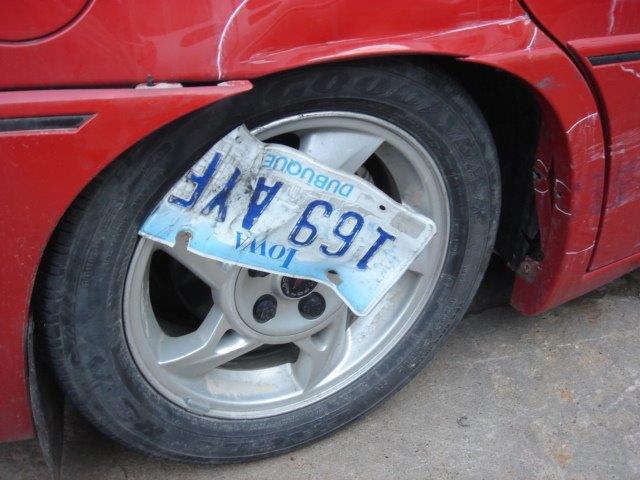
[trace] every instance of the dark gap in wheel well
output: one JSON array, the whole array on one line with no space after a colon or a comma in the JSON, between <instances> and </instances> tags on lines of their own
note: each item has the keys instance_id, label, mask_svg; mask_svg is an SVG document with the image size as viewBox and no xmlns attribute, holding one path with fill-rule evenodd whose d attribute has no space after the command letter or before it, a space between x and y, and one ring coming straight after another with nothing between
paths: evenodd
<instances>
[{"instance_id":1,"label":"dark gap in wheel well","mask_svg":"<svg viewBox=\"0 0 640 480\"><path fill-rule=\"evenodd\" d=\"M367 160L364 165L371 178L370 181L377 187L397 202L401 202L399 190L391 174L380 158L375 154ZM381 209L384 210L383 205Z\"/></svg>"},{"instance_id":2,"label":"dark gap in wheel well","mask_svg":"<svg viewBox=\"0 0 640 480\"><path fill-rule=\"evenodd\" d=\"M211 291L207 285L189 270L170 256L162 251L155 251L152 256L149 271L149 298L151 306L161 328L165 334L173 337L185 335L194 332L203 322L208 312L213 306Z\"/></svg>"},{"instance_id":3,"label":"dark gap in wheel well","mask_svg":"<svg viewBox=\"0 0 640 480\"><path fill-rule=\"evenodd\" d=\"M277 136L266 139L264 142L284 145L296 149L298 149L300 145L300 140L298 136L292 133L282 134Z\"/></svg>"},{"instance_id":4,"label":"dark gap in wheel well","mask_svg":"<svg viewBox=\"0 0 640 480\"><path fill-rule=\"evenodd\" d=\"M529 256L537 260L542 259L533 183L533 168L540 134L541 116L535 93L521 80L496 68L445 58L441 58L434 61L458 80L472 97L480 109L490 129L495 142L500 163L502 195L501 214L498 233L494 250L512 269L517 271L524 258Z\"/></svg>"}]
</instances>

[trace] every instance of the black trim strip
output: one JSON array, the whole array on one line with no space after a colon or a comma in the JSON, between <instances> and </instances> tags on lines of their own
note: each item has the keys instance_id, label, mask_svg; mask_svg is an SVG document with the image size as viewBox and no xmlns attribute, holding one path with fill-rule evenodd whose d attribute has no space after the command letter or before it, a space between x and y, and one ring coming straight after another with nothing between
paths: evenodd
<instances>
[{"instance_id":1,"label":"black trim strip","mask_svg":"<svg viewBox=\"0 0 640 480\"><path fill-rule=\"evenodd\" d=\"M587 57L593 66L597 66L611 64L626 62L631 61L640 60L640 50L635 52L621 53L604 55L594 56Z\"/></svg>"},{"instance_id":2,"label":"black trim strip","mask_svg":"<svg viewBox=\"0 0 640 480\"><path fill-rule=\"evenodd\" d=\"M0 119L0 132L21 131L46 130L76 129L83 125L93 115L66 115L64 116L25 117L15 118L8 118Z\"/></svg>"}]
</instances>

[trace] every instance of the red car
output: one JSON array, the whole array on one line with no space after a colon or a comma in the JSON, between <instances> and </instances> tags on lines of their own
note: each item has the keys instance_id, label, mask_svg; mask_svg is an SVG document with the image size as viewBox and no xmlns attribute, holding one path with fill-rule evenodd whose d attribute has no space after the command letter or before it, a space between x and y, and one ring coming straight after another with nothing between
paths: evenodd
<instances>
[{"instance_id":1,"label":"red car","mask_svg":"<svg viewBox=\"0 0 640 480\"><path fill-rule=\"evenodd\" d=\"M640 266L640 3L634 0L394 0L182 0L72 0L5 2L0 19L0 138L1 244L0 441L54 436L56 387L102 432L144 452L180 460L218 462L254 459L286 451L321 437L364 414L401 387L423 366L465 313L494 251L516 274L510 303L529 316L561 304ZM273 175L286 173L291 179L244 177L227 154L224 182L211 191L222 145L234 152L234 139L264 152L271 148L286 153L282 168L272 156ZM200 232L185 227L165 238L167 222L148 229L164 200L187 210L204 201L197 215L217 214ZM228 229L237 241L228 255L205 255L220 230L240 220L247 231ZM289 195L277 208L269 204L278 182ZM411 245L416 221L431 232ZM303 260L309 272L282 270ZM309 177L293 157L311 162ZM399 246L393 255L377 253L384 246ZM250 233L258 217L264 236ZM269 244L271 231L287 236ZM243 207L249 194L255 211ZM362 196L348 197L354 187Z\"/></svg>"}]
</instances>

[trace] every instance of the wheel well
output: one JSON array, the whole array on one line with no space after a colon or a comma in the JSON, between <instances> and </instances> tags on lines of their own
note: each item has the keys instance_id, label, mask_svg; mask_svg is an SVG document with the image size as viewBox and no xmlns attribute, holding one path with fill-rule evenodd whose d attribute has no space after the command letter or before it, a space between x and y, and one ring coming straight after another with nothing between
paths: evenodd
<instances>
[{"instance_id":1,"label":"wheel well","mask_svg":"<svg viewBox=\"0 0 640 480\"><path fill-rule=\"evenodd\" d=\"M385 68L396 69L408 66L426 68L430 65L435 65L459 82L476 103L488 125L496 146L500 164L502 200L500 222L494 252L513 270L517 272L525 256L540 261L543 256L541 247L533 183L533 168L540 138L542 116L536 93L523 81L513 75L493 67L467 62L452 57L407 55L364 58L339 62L345 65L372 64ZM414 81L422 81L421 75L414 75Z\"/></svg>"},{"instance_id":2,"label":"wheel well","mask_svg":"<svg viewBox=\"0 0 640 480\"><path fill-rule=\"evenodd\" d=\"M442 57L428 59L435 62L461 83L479 107L490 129L496 145L500 164L502 198L500 223L494 251L516 272L526 256L541 261L542 255L536 210L532 173L540 136L541 122L541 113L536 96L532 89L517 77L492 67L460 61L452 58Z\"/></svg>"},{"instance_id":3,"label":"wheel well","mask_svg":"<svg viewBox=\"0 0 640 480\"><path fill-rule=\"evenodd\" d=\"M541 104L542 100L530 86L514 75L494 67L468 62L452 57L433 55L394 55L355 59L339 62L344 65L371 65L400 71L411 76L414 81L425 81L423 76L414 74L421 68L425 69L434 65L460 83L475 102L488 125L496 146L500 166L501 180L501 213L494 251L512 271L518 272L526 257L540 262L543 258L533 182L534 166L543 127ZM301 69L314 69L318 65L301 67ZM413 67L413 74L409 72L408 65Z\"/></svg>"}]
</instances>

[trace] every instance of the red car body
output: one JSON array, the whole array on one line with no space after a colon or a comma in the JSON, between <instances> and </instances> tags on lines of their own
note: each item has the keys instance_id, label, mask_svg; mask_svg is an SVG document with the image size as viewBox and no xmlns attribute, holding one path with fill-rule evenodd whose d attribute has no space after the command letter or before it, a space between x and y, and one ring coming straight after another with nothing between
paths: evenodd
<instances>
[{"instance_id":1,"label":"red car body","mask_svg":"<svg viewBox=\"0 0 640 480\"><path fill-rule=\"evenodd\" d=\"M35 435L27 390L26 341L32 291L42 253L60 218L81 190L106 166L139 140L171 121L208 104L252 88L252 78L312 64L365 57L402 55L447 56L462 62L489 65L525 82L534 94L543 117L534 173L535 198L544 260L525 259L515 282L511 304L526 314L538 313L578 296L640 266L640 94L640 2L633 0L453 0L180 0L68 0L44 4L31 0L11 4L6 0L0 22L0 119L6 122L0 133L1 246L0 355L0 440L22 440ZM27 127L9 120L82 114L85 123L54 128ZM182 83L182 88L133 88L141 83Z\"/></svg>"}]
</instances>

